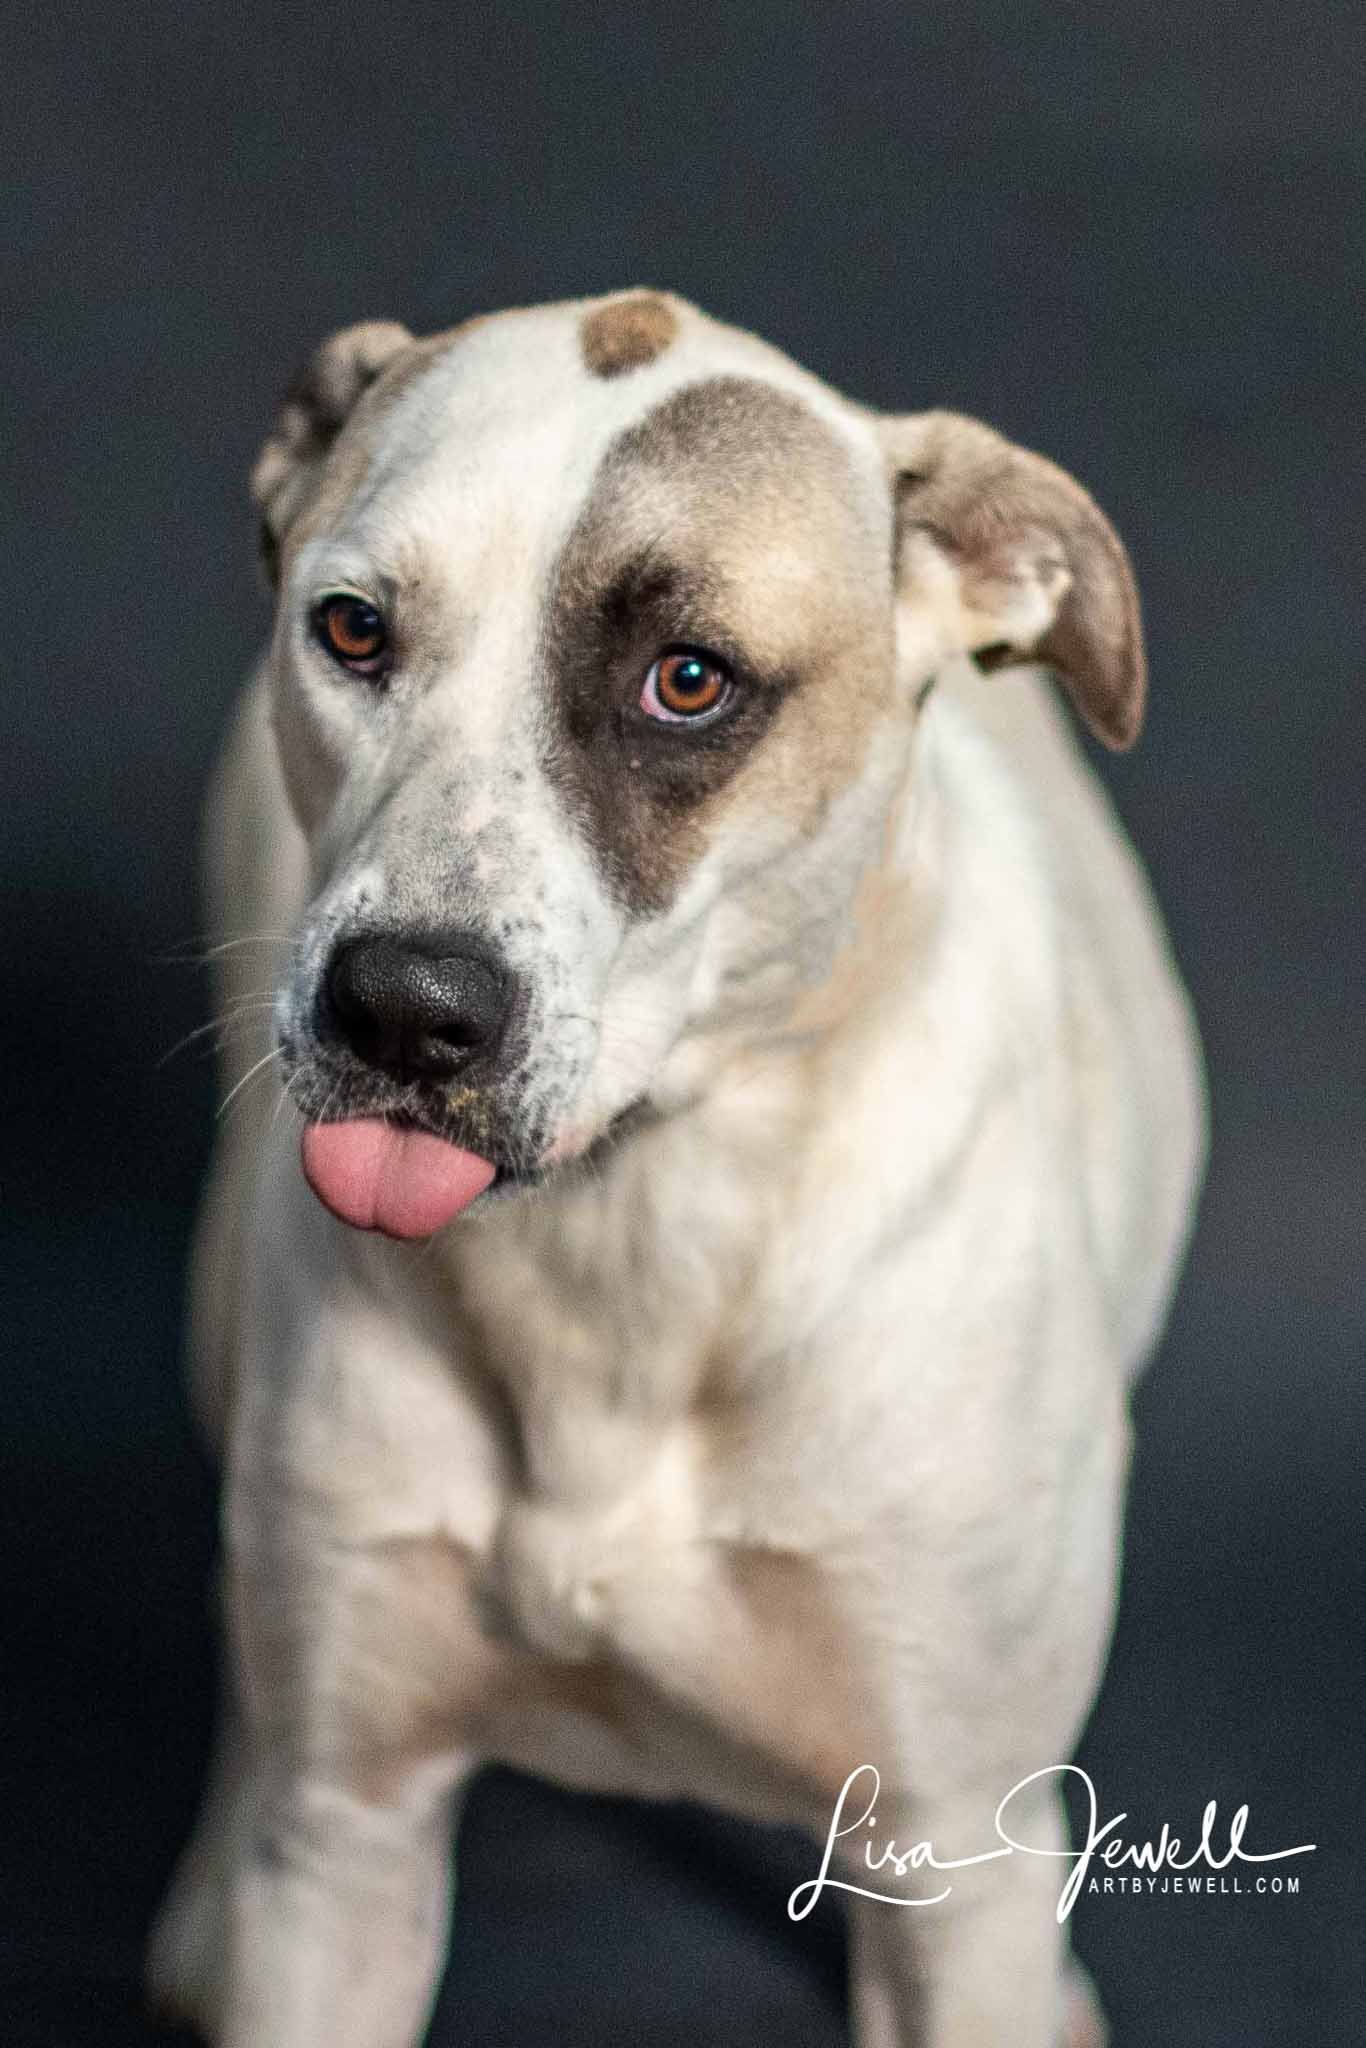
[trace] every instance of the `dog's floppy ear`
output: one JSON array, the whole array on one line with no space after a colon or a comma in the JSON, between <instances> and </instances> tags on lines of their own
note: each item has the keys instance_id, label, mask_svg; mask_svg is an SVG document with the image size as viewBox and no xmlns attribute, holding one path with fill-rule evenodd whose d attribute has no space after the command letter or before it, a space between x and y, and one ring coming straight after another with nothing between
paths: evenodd
<instances>
[{"instance_id":1,"label":"dog's floppy ear","mask_svg":"<svg viewBox=\"0 0 1366 2048\"><path fill-rule=\"evenodd\" d=\"M261 554L271 584L278 580L279 551L284 534L309 498L336 437L359 399L397 355L414 344L411 332L396 322L374 321L350 326L323 343L291 383L271 434L263 446L252 473L251 492L261 519Z\"/></svg>"},{"instance_id":2,"label":"dog's floppy ear","mask_svg":"<svg viewBox=\"0 0 1366 2048\"><path fill-rule=\"evenodd\" d=\"M1076 480L1043 458L1016 446L975 419L937 411L881 422L896 497L898 637L905 657L927 675L948 652L973 652L985 668L1036 659L1055 669L1088 727L1109 747L1131 746L1142 726L1146 689L1146 669L1137 593L1125 548L1103 514Z\"/></svg>"}]
</instances>

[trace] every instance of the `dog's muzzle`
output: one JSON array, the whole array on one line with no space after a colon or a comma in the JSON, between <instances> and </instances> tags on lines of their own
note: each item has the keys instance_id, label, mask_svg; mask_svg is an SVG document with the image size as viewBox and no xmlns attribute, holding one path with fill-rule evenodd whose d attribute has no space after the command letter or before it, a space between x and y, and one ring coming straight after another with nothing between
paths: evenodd
<instances>
[{"instance_id":1,"label":"dog's muzzle","mask_svg":"<svg viewBox=\"0 0 1366 2048\"><path fill-rule=\"evenodd\" d=\"M461 1140L487 1144L486 1121L479 1114L505 1045L517 995L512 977L477 934L458 932L415 943L398 937L355 936L337 945L322 977L315 1012L317 1044L332 1070L345 1075L345 1087L327 1093L302 1135L302 1167L315 1194L342 1222L401 1238L426 1237L459 1214L491 1186L496 1170L492 1159Z\"/></svg>"}]
</instances>

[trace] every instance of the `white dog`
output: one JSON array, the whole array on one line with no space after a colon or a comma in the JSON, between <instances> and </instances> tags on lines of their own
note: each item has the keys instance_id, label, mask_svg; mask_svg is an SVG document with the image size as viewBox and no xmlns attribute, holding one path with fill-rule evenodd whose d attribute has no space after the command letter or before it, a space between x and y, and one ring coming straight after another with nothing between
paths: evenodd
<instances>
[{"instance_id":1,"label":"white dog","mask_svg":"<svg viewBox=\"0 0 1366 2048\"><path fill-rule=\"evenodd\" d=\"M1158 1331L1187 1232L1204 1142L1200 1065L1191 1021L1139 868L1041 676L980 672L1035 659L1056 670L1092 731L1124 747L1141 726L1145 664L1124 549L1076 482L976 422L939 412L886 418L849 402L769 347L666 295L637 292L478 319L427 341L376 323L329 341L291 395L253 478L280 598L273 644L243 708L214 804L211 854L226 989L250 1026L228 1078L268 1070L229 1115L198 1248L197 1391L226 1459L225 1597L235 1683L213 1788L153 1943L153 1983L223 2048L412 2048L442 1963L453 1804L474 1764L498 1757L577 1784L700 1798L824 1832L849 1771L877 1764L885 1834L956 1860L987 1847L997 1803L1021 1778L1065 1759L1096 1687L1112 1618L1131 1379ZM859 2048L1046 2048L1101 2038L1100 2020L1062 1951L1056 1863L1017 1855L955 1870L948 1899L912 1910L852 1898L854 2029ZM1063 1819L1041 1784L1011 1810L1036 1847L1061 1843Z\"/></svg>"}]
</instances>

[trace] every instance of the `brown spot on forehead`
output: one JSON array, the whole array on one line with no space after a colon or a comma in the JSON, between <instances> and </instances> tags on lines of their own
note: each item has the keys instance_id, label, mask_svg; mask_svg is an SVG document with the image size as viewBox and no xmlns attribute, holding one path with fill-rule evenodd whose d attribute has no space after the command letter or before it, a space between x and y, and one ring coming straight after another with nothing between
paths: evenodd
<instances>
[{"instance_id":1,"label":"brown spot on forehead","mask_svg":"<svg viewBox=\"0 0 1366 2048\"><path fill-rule=\"evenodd\" d=\"M611 378L654 361L666 350L678 331L678 317L673 305L661 293L639 291L612 298L586 315L580 331L582 353L588 370L599 377Z\"/></svg>"},{"instance_id":2,"label":"brown spot on forehead","mask_svg":"<svg viewBox=\"0 0 1366 2048\"><path fill-rule=\"evenodd\" d=\"M612 443L550 583L544 633L550 700L548 761L612 885L629 909L642 913L664 909L709 841L723 802L746 802L786 814L799 829L813 829L830 797L855 769L873 711L889 687L891 633L890 506L862 479L836 433L802 400L757 380L726 376L683 387ZM715 724L686 730L652 723L638 708L641 685L652 661L669 646L700 647L723 658L737 677L736 709Z\"/></svg>"}]
</instances>

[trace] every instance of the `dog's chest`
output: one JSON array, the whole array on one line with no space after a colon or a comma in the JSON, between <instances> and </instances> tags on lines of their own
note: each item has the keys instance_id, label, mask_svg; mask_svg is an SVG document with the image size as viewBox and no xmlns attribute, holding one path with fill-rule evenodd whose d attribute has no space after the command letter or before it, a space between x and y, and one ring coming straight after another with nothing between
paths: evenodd
<instances>
[{"instance_id":1,"label":"dog's chest","mask_svg":"<svg viewBox=\"0 0 1366 2048\"><path fill-rule=\"evenodd\" d=\"M591 1197L539 1225L522 1218L472 1255L458 1278L470 1339L506 1398L515 1481L503 1501L489 1564L489 1596L518 1634L552 1656L581 1658L611 1649L646 1587L655 1602L671 1600L691 1572L765 1536L763 1507L728 1460L727 1391L738 1360L753 1343L757 1218L735 1204L722 1216L707 1187L678 1181L676 1195L653 1186L610 1205Z\"/></svg>"},{"instance_id":2,"label":"dog's chest","mask_svg":"<svg viewBox=\"0 0 1366 2048\"><path fill-rule=\"evenodd\" d=\"M847 1769L849 1743L864 1740L866 1646L846 1595L820 1555L819 1533L792 1492L744 1458L731 1407L712 1393L729 1360L716 1355L742 1340L740 1324L724 1316L682 1315L677 1301L568 1305L522 1289L500 1327L516 1361L507 1370L521 1441L521 1482L505 1494L476 1593L485 1625L561 1671L569 1666L593 1681L597 1715L631 1746L644 1746L678 1791L715 1790L718 1770L737 1769L735 1796L752 1805L761 1792L775 1816L791 1818L791 1788L818 1786L826 1803Z\"/></svg>"}]
</instances>

